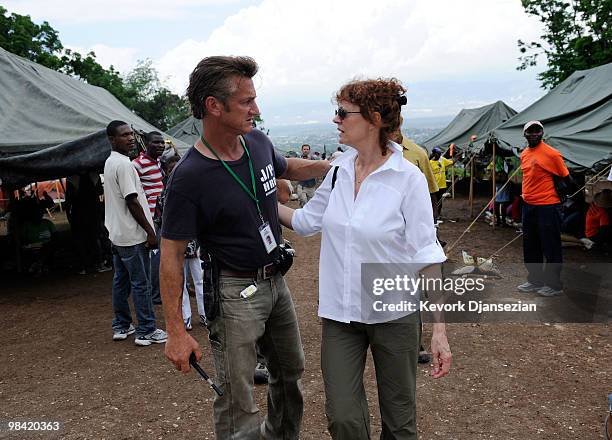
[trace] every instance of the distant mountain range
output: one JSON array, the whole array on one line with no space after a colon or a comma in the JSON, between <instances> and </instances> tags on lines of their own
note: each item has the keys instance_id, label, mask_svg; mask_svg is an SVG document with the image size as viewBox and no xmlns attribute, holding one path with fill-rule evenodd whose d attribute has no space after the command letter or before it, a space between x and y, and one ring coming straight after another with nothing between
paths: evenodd
<instances>
[{"instance_id":1,"label":"distant mountain range","mask_svg":"<svg viewBox=\"0 0 612 440\"><path fill-rule=\"evenodd\" d=\"M326 123L314 122L310 123L281 125L266 127L266 130L274 143L275 147L282 151L299 151L301 147L305 143L311 145L311 149L322 153L325 151L329 154L336 150L338 146L342 147L338 142L338 134L336 126L332 122ZM443 129L452 119L455 116L441 116L439 117L409 118L404 123L402 131L405 135L418 143L423 141L433 136Z\"/></svg>"}]
</instances>

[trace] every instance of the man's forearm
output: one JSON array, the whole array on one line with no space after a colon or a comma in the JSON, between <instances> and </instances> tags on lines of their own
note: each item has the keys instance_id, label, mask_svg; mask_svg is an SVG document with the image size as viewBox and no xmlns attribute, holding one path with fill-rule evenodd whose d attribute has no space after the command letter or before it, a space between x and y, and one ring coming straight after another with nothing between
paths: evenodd
<instances>
[{"instance_id":1,"label":"man's forearm","mask_svg":"<svg viewBox=\"0 0 612 440\"><path fill-rule=\"evenodd\" d=\"M160 266L160 290L168 335L175 335L185 331L182 316L183 269L184 257L184 249L180 251L181 247L162 239Z\"/></svg>"},{"instance_id":2,"label":"man's forearm","mask_svg":"<svg viewBox=\"0 0 612 440\"><path fill-rule=\"evenodd\" d=\"M295 158L287 158L287 169L281 178L291 180L306 180L325 176L331 166L327 160L310 160Z\"/></svg>"}]
</instances>

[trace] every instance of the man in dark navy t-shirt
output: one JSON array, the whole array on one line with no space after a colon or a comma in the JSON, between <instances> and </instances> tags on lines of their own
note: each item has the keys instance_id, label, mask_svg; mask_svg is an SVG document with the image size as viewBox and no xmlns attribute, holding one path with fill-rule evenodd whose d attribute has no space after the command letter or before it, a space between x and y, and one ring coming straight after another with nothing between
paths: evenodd
<instances>
[{"instance_id":1,"label":"man in dark navy t-shirt","mask_svg":"<svg viewBox=\"0 0 612 440\"><path fill-rule=\"evenodd\" d=\"M298 438L303 408L300 381L304 366L304 358L292 297L275 263L279 253L280 231L276 193L276 179L280 177L293 180L321 177L330 169L327 162L284 158L276 153L268 137L252 127L253 117L259 114L252 78L259 68L252 58L216 56L203 59L191 74L187 93L194 117L202 120L205 136L201 137L180 161L169 180L163 216L160 280L168 337L165 354L181 372L189 372L189 355L194 352L198 361L202 355L200 344L185 331L181 313L183 255L188 241L196 238L215 260L220 268L218 286L219 309L216 317L209 322L209 336L215 363L218 384L224 393L214 401L215 435L220 439ZM262 424L252 394L257 344L267 361L270 377L268 391L268 413Z\"/></svg>"},{"instance_id":2,"label":"man in dark navy t-shirt","mask_svg":"<svg viewBox=\"0 0 612 440\"><path fill-rule=\"evenodd\" d=\"M173 217L168 227L164 216L163 237L172 240L185 240L197 233L198 242L225 267L245 271L252 270L273 262L277 255L277 248L268 253L262 243L259 227L262 223L255 203L250 196L219 161L203 155L196 147L189 150L176 167L169 181L169 188L164 211ZM275 151L268 137L259 130L255 129L242 137L252 160L257 193L263 218L270 224L278 224L276 177L287 171L287 160ZM248 155L244 152L238 160L224 161L251 191L252 185ZM280 243L280 228L271 228L276 243Z\"/></svg>"}]
</instances>

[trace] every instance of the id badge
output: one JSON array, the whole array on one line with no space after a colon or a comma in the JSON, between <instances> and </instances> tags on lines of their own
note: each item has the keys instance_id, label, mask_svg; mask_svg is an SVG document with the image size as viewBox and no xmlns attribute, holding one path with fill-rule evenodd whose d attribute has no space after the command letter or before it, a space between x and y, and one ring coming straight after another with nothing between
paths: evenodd
<instances>
[{"instance_id":1,"label":"id badge","mask_svg":"<svg viewBox=\"0 0 612 440\"><path fill-rule=\"evenodd\" d=\"M259 232L262 238L263 243L268 254L272 252L277 246L277 244L268 222L264 222L259 228Z\"/></svg>"}]
</instances>

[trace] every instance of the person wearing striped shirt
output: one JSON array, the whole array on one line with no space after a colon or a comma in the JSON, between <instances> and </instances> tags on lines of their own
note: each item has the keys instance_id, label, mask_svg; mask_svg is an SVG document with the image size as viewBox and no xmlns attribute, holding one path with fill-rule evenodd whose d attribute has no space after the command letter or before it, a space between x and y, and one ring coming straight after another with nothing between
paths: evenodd
<instances>
[{"instance_id":1,"label":"person wearing striped shirt","mask_svg":"<svg viewBox=\"0 0 612 440\"><path fill-rule=\"evenodd\" d=\"M163 175L159 160L165 148L164 140L161 134L155 130L146 135L145 141L146 143L146 151L140 153L140 155L135 159L132 162L137 172L147 199L149 208L153 216L157 200L163 189L163 183L162 179Z\"/></svg>"},{"instance_id":2,"label":"person wearing striped shirt","mask_svg":"<svg viewBox=\"0 0 612 440\"><path fill-rule=\"evenodd\" d=\"M132 163L138 175L146 197L151 214L154 215L157 200L164 188L163 180L163 175L159 159L163 153L165 146L163 136L157 131L148 132L145 138L145 142L146 150L139 155ZM161 304L161 300L159 282L159 265L160 259L159 249L153 249L150 254L151 268L151 291L154 304ZM156 235L159 244L159 231L156 227Z\"/></svg>"}]
</instances>

